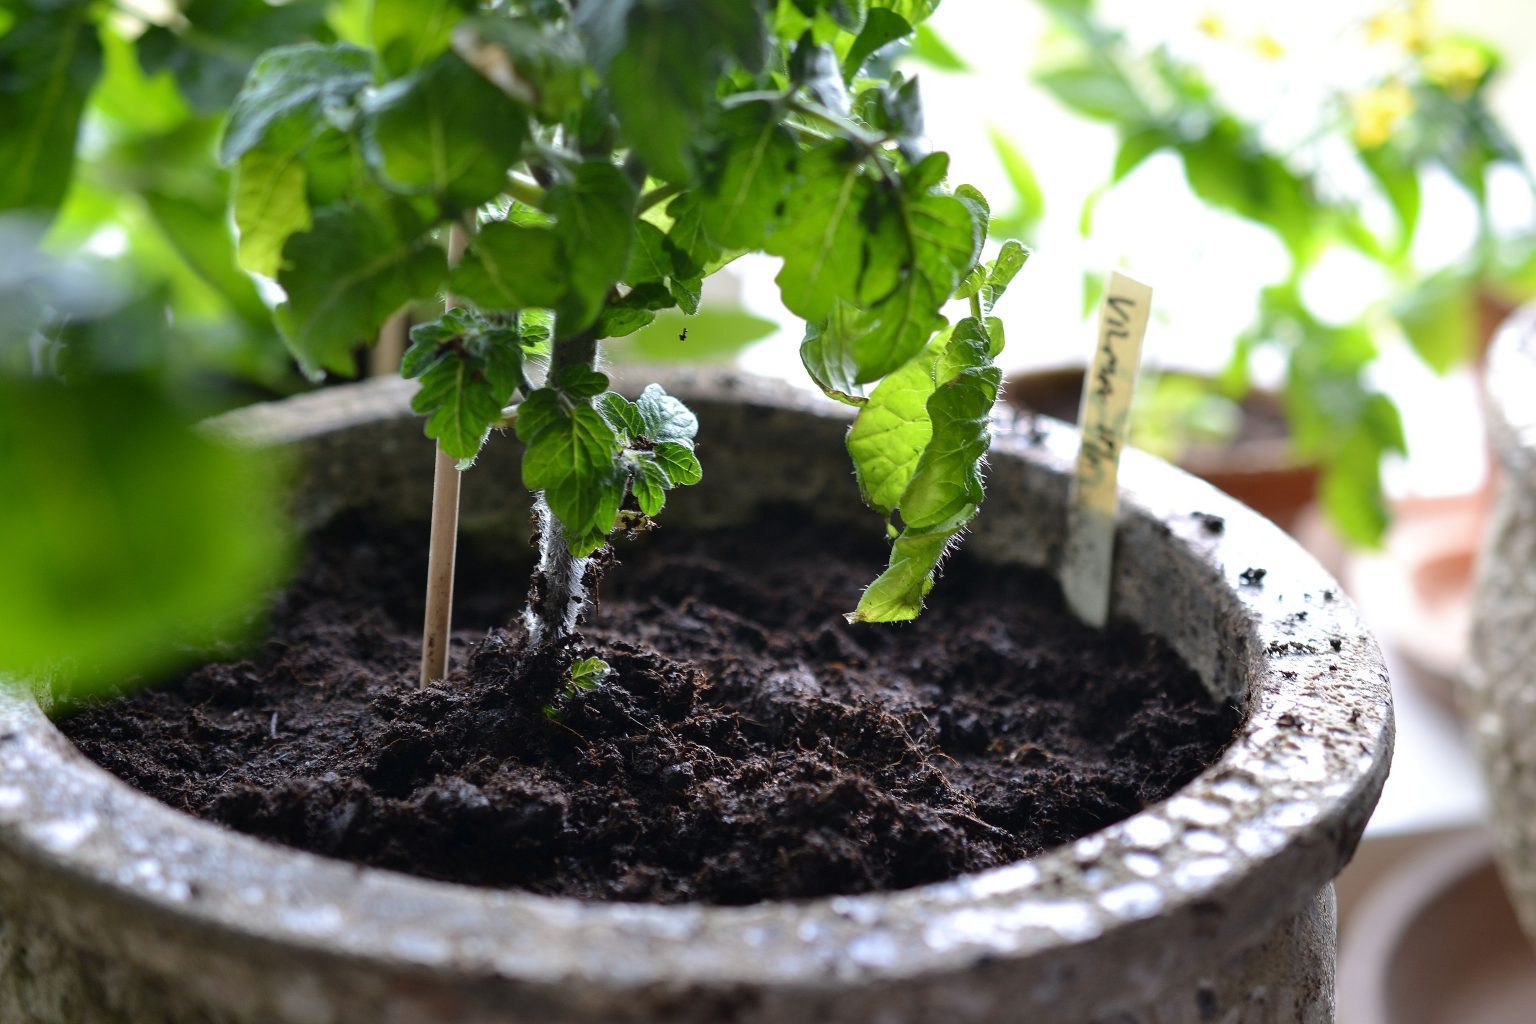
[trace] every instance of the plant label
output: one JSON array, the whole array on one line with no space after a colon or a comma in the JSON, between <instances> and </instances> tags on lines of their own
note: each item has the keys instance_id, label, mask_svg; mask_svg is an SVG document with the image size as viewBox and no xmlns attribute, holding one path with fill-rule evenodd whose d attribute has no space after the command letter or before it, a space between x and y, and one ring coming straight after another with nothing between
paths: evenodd
<instances>
[{"instance_id":1,"label":"plant label","mask_svg":"<svg viewBox=\"0 0 1536 1024\"><path fill-rule=\"evenodd\" d=\"M1061 581L1069 606L1083 621L1100 628L1107 622L1112 574L1115 521L1118 504L1118 464L1128 428L1129 415L1151 303L1151 288L1118 272L1111 274L1101 306L1097 346L1082 393L1079 419L1081 442L1069 498L1067 543Z\"/></svg>"}]
</instances>

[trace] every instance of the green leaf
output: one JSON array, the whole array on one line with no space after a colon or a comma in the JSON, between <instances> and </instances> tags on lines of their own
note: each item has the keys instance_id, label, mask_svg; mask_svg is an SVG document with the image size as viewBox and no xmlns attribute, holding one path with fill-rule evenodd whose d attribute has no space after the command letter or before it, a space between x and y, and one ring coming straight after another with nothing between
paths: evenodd
<instances>
[{"instance_id":1,"label":"green leaf","mask_svg":"<svg viewBox=\"0 0 1536 1024\"><path fill-rule=\"evenodd\" d=\"M934 584L934 571L953 539L954 534L938 532L915 533L905 531L893 543L888 567L862 594L855 611L845 616L851 623L908 621L916 617Z\"/></svg>"},{"instance_id":2,"label":"green leaf","mask_svg":"<svg viewBox=\"0 0 1536 1024\"><path fill-rule=\"evenodd\" d=\"M427 64L448 49L454 28L475 6L470 0L372 0L369 17L370 36L381 67L388 78L399 78Z\"/></svg>"},{"instance_id":3,"label":"green leaf","mask_svg":"<svg viewBox=\"0 0 1536 1024\"><path fill-rule=\"evenodd\" d=\"M90 379L67 387L49 379L0 377L0 537L0 612L8 626L0 632L0 675L52 680L56 692L76 697L113 688L208 655L197 650L248 631L271 587L278 583L289 562L278 476L270 455L217 443L185 421L174 401L132 378Z\"/></svg>"},{"instance_id":4,"label":"green leaf","mask_svg":"<svg viewBox=\"0 0 1536 1024\"><path fill-rule=\"evenodd\" d=\"M659 465L651 453L638 453L643 457L637 458L631 484L631 489L643 514L653 517L659 514L665 503L665 491L673 484L664 469Z\"/></svg>"},{"instance_id":5,"label":"green leaf","mask_svg":"<svg viewBox=\"0 0 1536 1024\"><path fill-rule=\"evenodd\" d=\"M913 26L899 14L889 8L877 6L870 9L863 27L855 39L843 61L842 67L844 78L850 81L854 79L870 57L883 47L907 36L913 32Z\"/></svg>"},{"instance_id":6,"label":"green leaf","mask_svg":"<svg viewBox=\"0 0 1536 1024\"><path fill-rule=\"evenodd\" d=\"M599 685L611 671L609 666L604 660L594 657L577 659L570 667L568 688L573 691L589 690Z\"/></svg>"},{"instance_id":7,"label":"green leaf","mask_svg":"<svg viewBox=\"0 0 1536 1024\"><path fill-rule=\"evenodd\" d=\"M702 468L691 446L675 441L666 441L658 444L652 452L656 461L664 470L674 486L690 486L698 483L702 478Z\"/></svg>"},{"instance_id":8,"label":"green leaf","mask_svg":"<svg viewBox=\"0 0 1536 1024\"><path fill-rule=\"evenodd\" d=\"M915 59L937 70L959 73L969 72L971 68L961 56L939 35L929 25L919 25L909 54Z\"/></svg>"},{"instance_id":9,"label":"green leaf","mask_svg":"<svg viewBox=\"0 0 1536 1024\"><path fill-rule=\"evenodd\" d=\"M691 449L698 429L698 419L679 399L667 394L660 384L652 383L645 388L635 406L643 426L641 433L652 441L679 444Z\"/></svg>"},{"instance_id":10,"label":"green leaf","mask_svg":"<svg viewBox=\"0 0 1536 1024\"><path fill-rule=\"evenodd\" d=\"M564 247L553 228L524 226L502 221L484 224L467 247L460 264L452 273L452 291L486 310L515 310L527 308L553 308L561 302L567 291Z\"/></svg>"},{"instance_id":11,"label":"green leaf","mask_svg":"<svg viewBox=\"0 0 1536 1024\"><path fill-rule=\"evenodd\" d=\"M53 214L71 184L81 114L102 68L102 49L86 3L74 2L40 7L23 6L0 41L0 110L5 110L0 125L0 210L33 209Z\"/></svg>"},{"instance_id":12,"label":"green leaf","mask_svg":"<svg viewBox=\"0 0 1536 1024\"><path fill-rule=\"evenodd\" d=\"M704 226L704 205L700 191L693 190L676 197L669 203L666 212L672 219L672 225L667 234L674 252L680 254L686 266L678 265L677 272L687 275L701 272L721 258L722 250L710 237Z\"/></svg>"},{"instance_id":13,"label":"green leaf","mask_svg":"<svg viewBox=\"0 0 1536 1024\"><path fill-rule=\"evenodd\" d=\"M437 441L442 450L458 460L472 460L478 453L491 426L497 421L519 386L526 387L522 367L522 347L516 330L492 322L472 310L452 309L436 320L411 329L412 345L402 362L402 374L408 378L420 378L422 385L411 401L413 410L428 417L424 432Z\"/></svg>"},{"instance_id":14,"label":"green leaf","mask_svg":"<svg viewBox=\"0 0 1536 1024\"><path fill-rule=\"evenodd\" d=\"M758 249L777 225L778 214L793 181L798 147L773 104L766 101L744 105L726 113L720 131L726 141L706 178L702 214L703 225L713 242L726 248L750 250Z\"/></svg>"},{"instance_id":15,"label":"green leaf","mask_svg":"<svg viewBox=\"0 0 1536 1024\"><path fill-rule=\"evenodd\" d=\"M555 123L579 112L596 75L587 62L581 39L567 20L545 21L532 18L508 18L496 13L486 13L463 22L460 32L475 40L465 57L500 88L536 112L545 123Z\"/></svg>"},{"instance_id":16,"label":"green leaf","mask_svg":"<svg viewBox=\"0 0 1536 1024\"><path fill-rule=\"evenodd\" d=\"M307 143L324 128L349 124L353 102L372 82L369 52L353 46L302 44L270 50L256 63L230 111L220 149L220 160L228 166L275 134L280 136L286 150Z\"/></svg>"},{"instance_id":17,"label":"green leaf","mask_svg":"<svg viewBox=\"0 0 1536 1024\"><path fill-rule=\"evenodd\" d=\"M638 221L636 225L635 241L623 279L624 283L633 286L648 283L662 283L674 273L673 255L666 234L655 225L647 221Z\"/></svg>"},{"instance_id":18,"label":"green leaf","mask_svg":"<svg viewBox=\"0 0 1536 1024\"><path fill-rule=\"evenodd\" d=\"M894 542L888 569L864 592L856 609L846 617L852 622L909 620L919 613L943 553L975 515L985 494L980 469L990 442L989 418L1002 378L989 359L991 343L982 325L972 317L961 321L937 355L933 371L938 384L927 397L923 408L931 432L913 466L909 444L923 432L914 406L923 382L914 375L904 380L906 387L892 392L884 411L861 436L855 457L864 485L866 473L878 508L888 503L896 483L907 478L898 503L903 529ZM893 425L889 433L880 431L881 424Z\"/></svg>"},{"instance_id":19,"label":"green leaf","mask_svg":"<svg viewBox=\"0 0 1536 1024\"><path fill-rule=\"evenodd\" d=\"M352 350L356 345L373 341L386 318L407 301L431 297L446 277L445 254L429 240L364 208L335 206L316 211L312 230L292 237L283 252L285 266L277 278L287 293L287 301L277 309L277 321L291 349L309 375L326 368L346 375L354 372Z\"/></svg>"},{"instance_id":20,"label":"green leaf","mask_svg":"<svg viewBox=\"0 0 1536 1024\"><path fill-rule=\"evenodd\" d=\"M509 168L517 159L529 130L525 112L454 53L444 53L420 70L384 86L364 103L363 140L369 162L386 182L398 190L432 194L454 212L470 209L502 191Z\"/></svg>"},{"instance_id":21,"label":"green leaf","mask_svg":"<svg viewBox=\"0 0 1536 1024\"><path fill-rule=\"evenodd\" d=\"M995 229L1001 232L1023 235L1034 230L1045 213L1044 198L1031 164L1015 143L997 127L990 127L988 135L1013 191L1013 200L1006 213L996 218Z\"/></svg>"},{"instance_id":22,"label":"green leaf","mask_svg":"<svg viewBox=\"0 0 1536 1024\"><path fill-rule=\"evenodd\" d=\"M329 42L333 37L325 19L327 4L319 0L298 0L277 4L261 0L193 0L182 7L176 28L152 26L136 41L140 60L147 74L171 71L181 92L199 113L217 113L227 110L252 66L265 51L281 45L304 41Z\"/></svg>"},{"instance_id":23,"label":"green leaf","mask_svg":"<svg viewBox=\"0 0 1536 1024\"><path fill-rule=\"evenodd\" d=\"M569 550L578 558L599 549L612 529L625 493L626 477L615 464L620 451L619 437L597 409L585 401L572 404L553 389L543 388L535 391L520 405L516 431L526 446L522 464L523 483L531 490L544 492L545 499L565 529Z\"/></svg>"},{"instance_id":24,"label":"green leaf","mask_svg":"<svg viewBox=\"0 0 1536 1024\"><path fill-rule=\"evenodd\" d=\"M1159 150L1172 145L1174 141L1165 129L1158 127L1133 132L1123 138L1117 151L1111 177L1112 184L1123 180L1147 159Z\"/></svg>"},{"instance_id":25,"label":"green leaf","mask_svg":"<svg viewBox=\"0 0 1536 1024\"><path fill-rule=\"evenodd\" d=\"M599 409L619 437L621 445L628 446L638 437L644 434L645 429L644 422L635 404L616 392L607 392L601 396L598 402Z\"/></svg>"},{"instance_id":26,"label":"green leaf","mask_svg":"<svg viewBox=\"0 0 1536 1024\"><path fill-rule=\"evenodd\" d=\"M909 363L881 381L859 412L846 442L865 503L877 511L888 515L897 507L932 436L932 427L926 404L936 387L933 374L941 346L936 344L927 348Z\"/></svg>"},{"instance_id":27,"label":"green leaf","mask_svg":"<svg viewBox=\"0 0 1536 1024\"><path fill-rule=\"evenodd\" d=\"M765 242L765 251L783 257L783 266L776 278L785 307L810 322L829 318L837 301L856 302L868 233L860 216L873 194L873 186L860 174L861 163L856 153L841 143L829 143L805 153L799 162L800 181L786 201L782 224Z\"/></svg>"},{"instance_id":28,"label":"green leaf","mask_svg":"<svg viewBox=\"0 0 1536 1024\"><path fill-rule=\"evenodd\" d=\"M1362 163L1381 188L1394 212L1398 223L1398 247L1400 252L1406 252L1417 226L1421 205L1421 186L1417 167L1413 161L1406 159L1389 145L1372 149L1358 148L1357 153Z\"/></svg>"},{"instance_id":29,"label":"green leaf","mask_svg":"<svg viewBox=\"0 0 1536 1024\"><path fill-rule=\"evenodd\" d=\"M753 72L761 69L768 47L760 4L748 0L694 0L688 4L658 0L614 0L612 12L597 15L610 22L624 16L622 33L608 32L619 42L606 71L609 99L626 141L652 174L669 181L684 182L693 178L696 145L702 132L710 131L716 80L734 60ZM612 42L601 38L593 40L600 54ZM585 21L590 29L596 18Z\"/></svg>"},{"instance_id":30,"label":"green leaf","mask_svg":"<svg viewBox=\"0 0 1536 1024\"><path fill-rule=\"evenodd\" d=\"M1012 280L1023 267L1030 256L1030 251L1017 241L1010 239L1003 243L998 255L989 268L984 285L980 288L981 304L984 312L989 314Z\"/></svg>"},{"instance_id":31,"label":"green leaf","mask_svg":"<svg viewBox=\"0 0 1536 1024\"><path fill-rule=\"evenodd\" d=\"M1478 329L1475 286L1464 274L1453 271L1444 271L1422 279L1392 303L1391 312L1416 353L1435 373L1443 375L1467 360L1475 350Z\"/></svg>"},{"instance_id":32,"label":"green leaf","mask_svg":"<svg viewBox=\"0 0 1536 1024\"><path fill-rule=\"evenodd\" d=\"M609 383L609 377L587 366L577 365L568 367L561 371L555 385L564 396L573 401L595 398L605 392Z\"/></svg>"},{"instance_id":33,"label":"green leaf","mask_svg":"<svg viewBox=\"0 0 1536 1024\"><path fill-rule=\"evenodd\" d=\"M250 271L276 278L280 267L282 250L289 237L309 229L312 223L307 194L307 175L298 153L280 153L257 147L240 156L234 187L233 210L236 223L241 227L238 248L240 264Z\"/></svg>"},{"instance_id":34,"label":"green leaf","mask_svg":"<svg viewBox=\"0 0 1536 1024\"><path fill-rule=\"evenodd\" d=\"M1146 105L1124 75L1106 63L1065 67L1037 75L1035 80L1063 105L1088 118L1117 123L1139 124L1151 117Z\"/></svg>"}]
</instances>

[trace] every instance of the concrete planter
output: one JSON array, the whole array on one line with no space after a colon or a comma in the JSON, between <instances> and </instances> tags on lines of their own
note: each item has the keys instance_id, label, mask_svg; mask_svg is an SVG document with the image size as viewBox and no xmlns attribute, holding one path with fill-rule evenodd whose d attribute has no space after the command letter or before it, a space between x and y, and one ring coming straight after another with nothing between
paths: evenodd
<instances>
[{"instance_id":1,"label":"concrete planter","mask_svg":"<svg viewBox=\"0 0 1536 1024\"><path fill-rule=\"evenodd\" d=\"M1478 563L1469 660L1463 675L1461 695L1467 723L1489 787L1500 868L1526 934L1536 940L1536 630L1531 629L1536 617L1536 406L1530 398L1536 382L1536 306L1527 306L1507 320L1490 349L1485 379L1488 431L1502 474Z\"/></svg>"},{"instance_id":2,"label":"concrete planter","mask_svg":"<svg viewBox=\"0 0 1536 1024\"><path fill-rule=\"evenodd\" d=\"M1245 704L1246 724L1219 760L1176 795L1117 825L1026 862L901 893L730 908L598 904L477 890L344 865L237 835L164 808L82 759L51 726L32 696L5 690L0 705L0 1020L80 1024L131 1021L267 1024L703 1021L844 1022L1052 1021L1057 1023L1328 1022L1333 1004L1332 878L1350 856L1387 774L1393 732L1388 686L1376 646L1333 584L1289 538L1203 483L1135 452L1130 454L1115 606L1169 639L1219 694ZM802 502L810 513L864 521L841 446L846 409L730 377L707 382L673 377L665 382L700 413L706 481L668 506L668 528L743 520L762 498ZM399 381L349 387L243 411L225 424L247 436L293 446L302 465L297 509L310 526L360 504L420 518L428 504L429 451ZM971 551L1005 563L1051 565L1061 554L1066 475L1076 435L1053 426L1043 439L1000 436L991 459L989 503L967 543ZM498 440L464 485L466 530L520 527L513 442ZM1247 569L1268 569L1261 582L1242 583Z\"/></svg>"}]
</instances>

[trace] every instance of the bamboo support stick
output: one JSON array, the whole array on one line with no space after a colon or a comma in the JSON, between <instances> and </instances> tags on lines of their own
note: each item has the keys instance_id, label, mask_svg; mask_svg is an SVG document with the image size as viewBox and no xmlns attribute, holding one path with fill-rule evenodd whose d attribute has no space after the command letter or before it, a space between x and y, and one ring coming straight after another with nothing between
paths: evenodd
<instances>
[{"instance_id":1,"label":"bamboo support stick","mask_svg":"<svg viewBox=\"0 0 1536 1024\"><path fill-rule=\"evenodd\" d=\"M390 317L381 328L377 342L369 353L369 376L388 376L399 372L406 347L409 324L409 315L407 309L403 308Z\"/></svg>"},{"instance_id":2,"label":"bamboo support stick","mask_svg":"<svg viewBox=\"0 0 1536 1024\"><path fill-rule=\"evenodd\" d=\"M428 576L419 683L422 687L447 676L459 510L460 476L455 459L438 448L436 452L432 513L430 532ZM457 265L467 244L467 231L456 224L448 230L448 259L450 266ZM457 305L457 299L450 293L445 296L445 309Z\"/></svg>"}]
</instances>

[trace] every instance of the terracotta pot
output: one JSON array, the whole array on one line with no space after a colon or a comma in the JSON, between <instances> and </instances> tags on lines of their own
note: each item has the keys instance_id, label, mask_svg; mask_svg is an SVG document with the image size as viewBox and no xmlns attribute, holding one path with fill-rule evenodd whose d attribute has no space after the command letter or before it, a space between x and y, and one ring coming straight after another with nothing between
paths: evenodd
<instances>
[{"instance_id":1,"label":"terracotta pot","mask_svg":"<svg viewBox=\"0 0 1536 1024\"><path fill-rule=\"evenodd\" d=\"M1176 795L1118 824L1024 862L908 891L731 908L590 903L450 885L334 862L246 837L169 810L84 760L50 724L30 692L10 688L0 699L0 1019L54 1024L134 1021L273 1024L564 1022L940 1022L1027 1021L1179 1024L1224 1019L1292 1024L1333 1019L1333 877L1352 853L1386 776L1393 737L1389 690L1378 649L1336 587L1286 535L1200 482L1137 452L1128 455L1114 608L1168 639L1220 698L1241 701L1246 717L1231 747ZM879 526L859 506L842 447L848 411L824 401L732 377L703 380L664 378L700 415L705 482L668 503L669 529L746 521L763 501L795 501L809 517ZM411 520L426 515L432 456L399 380L333 389L227 416L221 428L293 450L301 470L294 507L309 528L356 507ZM1048 425L1042 435L1001 435L990 460L988 505L966 542L971 553L1002 563L1052 566L1059 560L1074 432ZM465 529L512 533L525 522L513 441L497 438L464 483ZM1269 570L1260 584L1241 582L1247 568Z\"/></svg>"},{"instance_id":2,"label":"terracotta pot","mask_svg":"<svg viewBox=\"0 0 1536 1024\"><path fill-rule=\"evenodd\" d=\"M1536 1001L1536 957L1525 941L1496 870L1489 838L1479 832L1442 838L1408 856L1372 888L1349 922L1341 954L1340 1019L1348 1024L1529 1024Z\"/></svg>"},{"instance_id":3,"label":"terracotta pot","mask_svg":"<svg viewBox=\"0 0 1536 1024\"><path fill-rule=\"evenodd\" d=\"M1243 432L1229 444L1193 446L1178 457L1177 466L1207 481L1292 533L1302 514L1316 499L1320 474L1317 465L1298 461L1291 451L1283 410L1275 394L1254 390L1240 403L1244 416ZM1025 409L1071 423L1077 421L1083 376L1082 367L1064 367L1017 374L1006 380L1005 399L1018 408Z\"/></svg>"},{"instance_id":4,"label":"terracotta pot","mask_svg":"<svg viewBox=\"0 0 1536 1024\"><path fill-rule=\"evenodd\" d=\"M1536 631L1531 627L1536 618L1536 406L1530 399L1536 383L1536 306L1526 306L1507 321L1490 350L1485 385L1487 428L1500 468L1495 502L1480 553L1475 586L1470 654L1463 677L1462 704L1489 788L1501 866L1526 933L1536 938Z\"/></svg>"}]
</instances>

